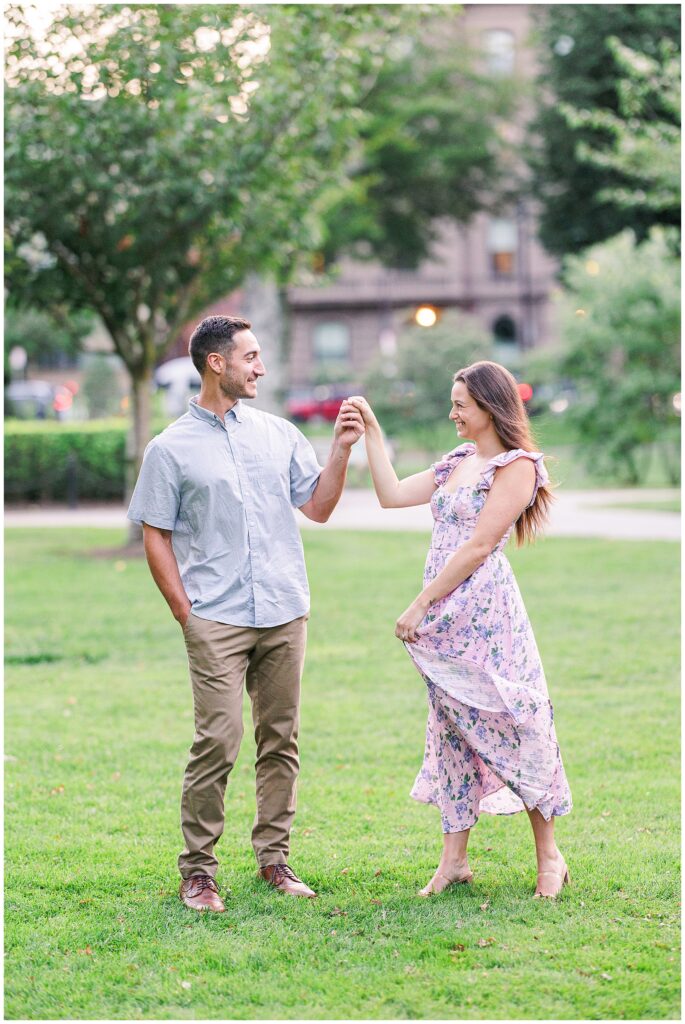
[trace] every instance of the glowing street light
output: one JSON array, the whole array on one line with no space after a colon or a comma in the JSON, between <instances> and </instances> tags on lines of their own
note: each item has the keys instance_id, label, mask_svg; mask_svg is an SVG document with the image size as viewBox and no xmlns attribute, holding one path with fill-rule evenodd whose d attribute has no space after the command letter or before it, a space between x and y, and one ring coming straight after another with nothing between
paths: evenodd
<instances>
[{"instance_id":1,"label":"glowing street light","mask_svg":"<svg viewBox=\"0 0 685 1024\"><path fill-rule=\"evenodd\" d=\"M414 318L417 324L422 327L428 328L434 326L438 319L437 314L435 309L429 306L421 306L416 310Z\"/></svg>"}]
</instances>

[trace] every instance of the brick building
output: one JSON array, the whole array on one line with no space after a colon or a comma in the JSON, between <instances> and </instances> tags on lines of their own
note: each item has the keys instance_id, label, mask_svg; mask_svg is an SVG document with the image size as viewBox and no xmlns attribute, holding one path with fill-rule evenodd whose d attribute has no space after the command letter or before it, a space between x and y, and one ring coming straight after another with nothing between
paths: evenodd
<instances>
[{"instance_id":1,"label":"brick building","mask_svg":"<svg viewBox=\"0 0 685 1024\"><path fill-rule=\"evenodd\" d=\"M390 270L376 263L341 260L338 276L332 281L295 286L288 289L290 330L287 376L292 386L307 385L334 369L339 375L347 369L350 380L360 379L366 366L379 350L392 356L398 333L422 305L436 310L461 309L479 320L494 339L496 358L514 368L523 349L550 344L556 336L549 301L558 265L536 239L535 207L527 200L493 218L481 212L465 227L446 219L430 257L416 270ZM538 8L534 5L468 4L456 16L460 30L481 54L489 73L531 80L536 72L535 54L530 38ZM507 126L511 140L520 139L529 110L520 109L515 123Z\"/></svg>"}]
</instances>

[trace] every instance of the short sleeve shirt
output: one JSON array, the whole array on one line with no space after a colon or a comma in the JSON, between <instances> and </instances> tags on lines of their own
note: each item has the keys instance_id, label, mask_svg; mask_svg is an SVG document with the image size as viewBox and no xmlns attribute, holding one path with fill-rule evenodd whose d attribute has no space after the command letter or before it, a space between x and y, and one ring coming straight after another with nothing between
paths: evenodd
<instances>
[{"instance_id":1,"label":"short sleeve shirt","mask_svg":"<svg viewBox=\"0 0 685 1024\"><path fill-rule=\"evenodd\" d=\"M192 400L187 412L148 444L128 512L129 520L172 531L172 542L182 581L196 616L229 624L261 628L279 625L308 613L309 591L302 545L294 510L310 500L322 471L311 444L294 425L282 418L251 408L239 400L223 419Z\"/></svg>"}]
</instances>

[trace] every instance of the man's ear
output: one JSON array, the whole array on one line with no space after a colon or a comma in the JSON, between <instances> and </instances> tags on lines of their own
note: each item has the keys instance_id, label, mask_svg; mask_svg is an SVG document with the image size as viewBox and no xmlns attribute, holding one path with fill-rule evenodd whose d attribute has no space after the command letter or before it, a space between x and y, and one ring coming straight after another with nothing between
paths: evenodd
<instances>
[{"instance_id":1,"label":"man's ear","mask_svg":"<svg viewBox=\"0 0 685 1024\"><path fill-rule=\"evenodd\" d=\"M222 362L224 357L217 353L209 353L207 357L207 366L213 373L221 374L223 370Z\"/></svg>"}]
</instances>

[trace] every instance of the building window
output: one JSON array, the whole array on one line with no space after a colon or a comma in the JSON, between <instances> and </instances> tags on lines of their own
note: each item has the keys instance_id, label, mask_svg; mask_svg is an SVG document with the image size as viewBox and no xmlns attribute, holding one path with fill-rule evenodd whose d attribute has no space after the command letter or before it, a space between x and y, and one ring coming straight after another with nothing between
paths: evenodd
<instances>
[{"instance_id":1,"label":"building window","mask_svg":"<svg viewBox=\"0 0 685 1024\"><path fill-rule=\"evenodd\" d=\"M517 229L514 221L505 219L494 219L489 222L487 240L490 268L493 275L498 278L504 278L513 277L515 270L515 259L517 247Z\"/></svg>"},{"instance_id":2,"label":"building window","mask_svg":"<svg viewBox=\"0 0 685 1024\"><path fill-rule=\"evenodd\" d=\"M517 343L517 334L516 325L511 316L505 314L497 317L492 326L493 335L495 343L508 345Z\"/></svg>"},{"instance_id":3,"label":"building window","mask_svg":"<svg viewBox=\"0 0 685 1024\"><path fill-rule=\"evenodd\" d=\"M512 371L518 369L521 363L521 353L516 322L510 315L504 314L497 317L491 325L493 344L493 354L496 361L502 364Z\"/></svg>"},{"instance_id":4,"label":"building window","mask_svg":"<svg viewBox=\"0 0 685 1024\"><path fill-rule=\"evenodd\" d=\"M316 325L313 334L313 353L316 364L320 366L329 366L339 364L348 364L350 355L350 331L346 324L338 322L324 322Z\"/></svg>"},{"instance_id":5,"label":"building window","mask_svg":"<svg viewBox=\"0 0 685 1024\"><path fill-rule=\"evenodd\" d=\"M497 29L484 32L484 49L487 68L490 74L497 76L507 76L512 74L514 70L515 54L515 42L513 33L507 30Z\"/></svg>"}]
</instances>

